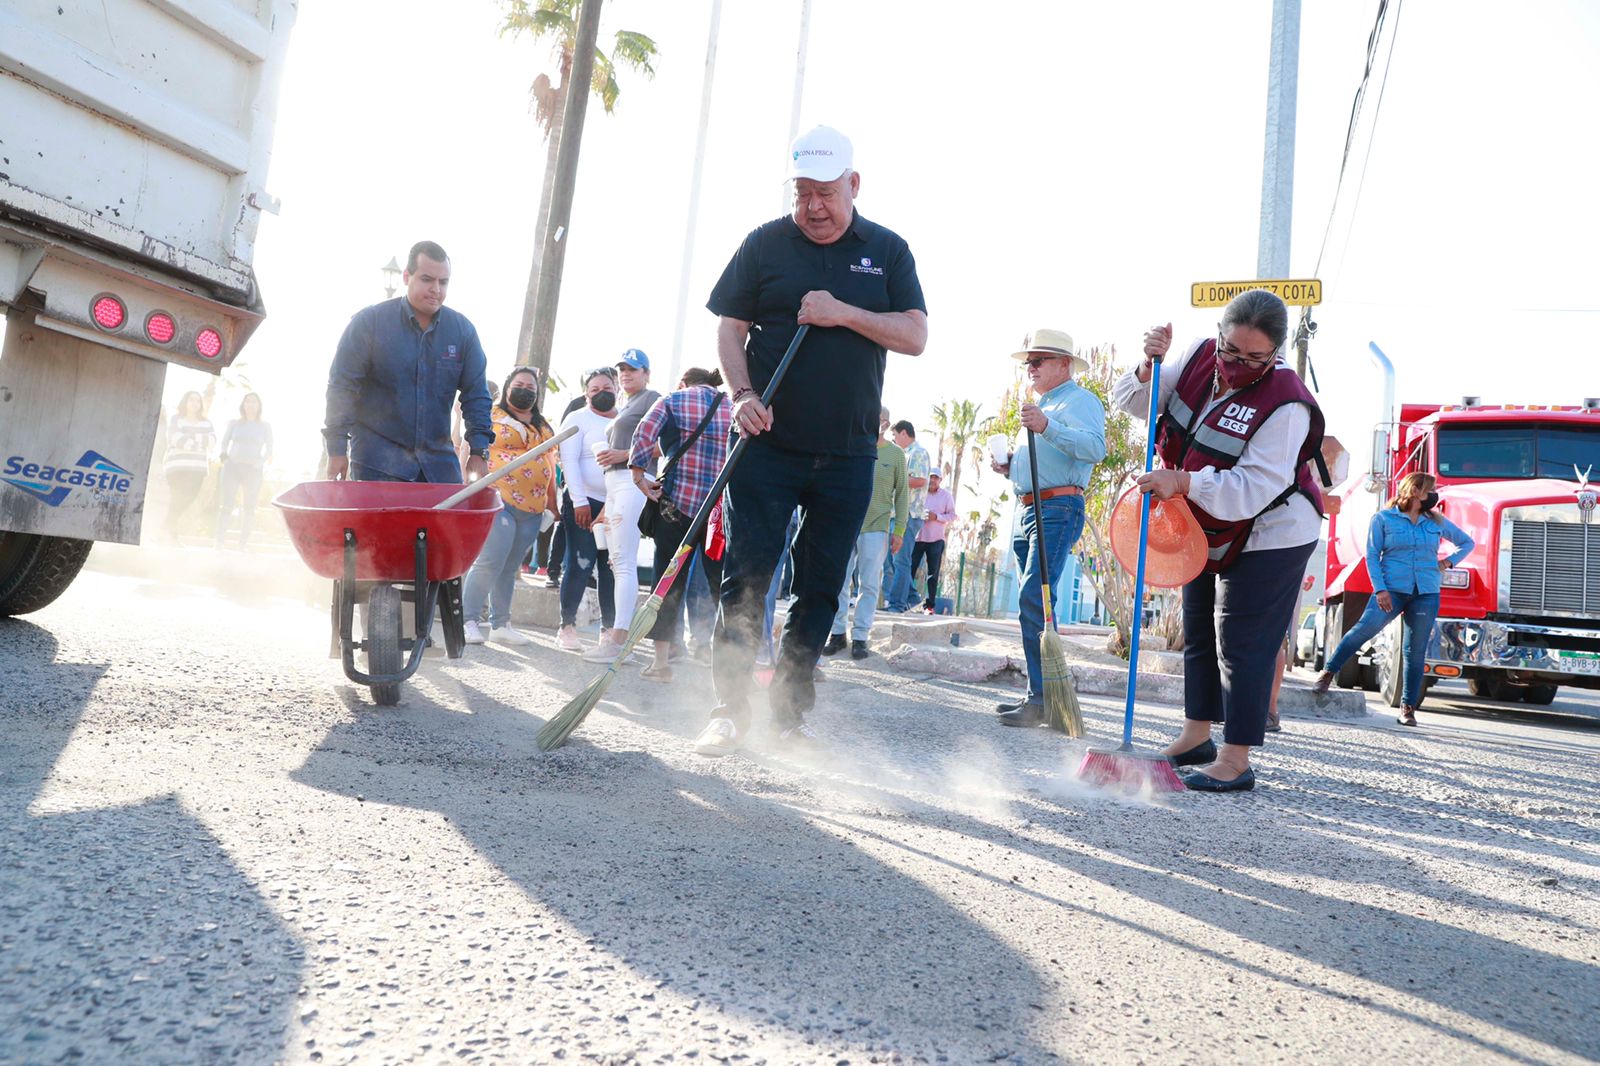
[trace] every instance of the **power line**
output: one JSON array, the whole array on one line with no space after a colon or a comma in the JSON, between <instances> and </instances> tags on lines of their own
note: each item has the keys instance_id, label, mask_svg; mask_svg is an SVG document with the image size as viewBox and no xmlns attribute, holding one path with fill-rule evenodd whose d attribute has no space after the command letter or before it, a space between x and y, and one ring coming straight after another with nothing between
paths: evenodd
<instances>
[{"instance_id":1,"label":"power line","mask_svg":"<svg viewBox=\"0 0 1600 1066\"><path fill-rule=\"evenodd\" d=\"M1335 284L1341 275L1349 244L1352 237L1367 174L1369 162L1386 88L1388 74L1392 66L1392 57L1398 34L1402 0L1396 0L1394 25L1390 35L1390 41L1378 97L1376 102L1367 145L1362 162L1356 194L1352 206L1339 262L1339 268L1335 275Z\"/></svg>"}]
</instances>

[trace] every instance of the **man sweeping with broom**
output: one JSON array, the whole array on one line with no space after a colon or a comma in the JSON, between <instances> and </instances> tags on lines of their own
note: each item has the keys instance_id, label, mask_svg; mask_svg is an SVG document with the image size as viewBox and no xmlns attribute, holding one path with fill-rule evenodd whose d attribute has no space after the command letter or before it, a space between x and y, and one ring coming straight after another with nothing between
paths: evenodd
<instances>
[{"instance_id":1,"label":"man sweeping with broom","mask_svg":"<svg viewBox=\"0 0 1600 1066\"><path fill-rule=\"evenodd\" d=\"M1025 363L1029 384L1039 401L1021 405L1021 421L1028 437L1006 463L993 462L994 470L1009 475L1017 489L1019 506L1024 508L1013 548L1021 576L1019 618L1028 676L1028 691L1023 700L998 705L1002 724L1020 727L1046 724L1075 733L1071 722L1050 721L1046 702L1071 702L1071 690L1054 627L1057 576L1085 526L1085 494L1094 465L1106 457L1105 407L1094 394L1072 380L1074 374L1088 371L1088 361L1074 352L1072 337L1058 330L1040 329L1028 335L1014 358ZM1046 678L1042 666L1041 643L1053 645L1048 649L1052 677ZM1051 604L1044 603L1044 588L1051 590ZM1043 636L1047 618L1053 633Z\"/></svg>"},{"instance_id":2,"label":"man sweeping with broom","mask_svg":"<svg viewBox=\"0 0 1600 1066\"><path fill-rule=\"evenodd\" d=\"M791 147L788 175L793 187L793 211L750 232L711 293L708 308L719 316L718 345L723 375L733 403L733 431L749 445L727 484L728 543L712 659L717 703L694 748L713 758L738 750L749 728L752 666L763 636L765 596L782 552L790 518L798 505L802 518L794 544L795 594L777 656L770 692L773 735L786 750L804 752L818 743L804 717L814 703L814 669L833 620L850 555L871 499L887 350L918 356L927 341L926 309L912 254L904 238L856 213L854 202L860 187L849 140L835 130L820 126L798 137ZM809 335L768 403L761 396L799 326L809 326Z\"/></svg>"}]
</instances>

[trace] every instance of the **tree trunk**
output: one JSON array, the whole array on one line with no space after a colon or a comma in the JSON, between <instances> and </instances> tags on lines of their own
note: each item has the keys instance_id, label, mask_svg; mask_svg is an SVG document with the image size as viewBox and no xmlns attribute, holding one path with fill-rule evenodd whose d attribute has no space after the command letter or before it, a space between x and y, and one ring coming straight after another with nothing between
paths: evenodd
<instances>
[{"instance_id":1,"label":"tree trunk","mask_svg":"<svg viewBox=\"0 0 1600 1066\"><path fill-rule=\"evenodd\" d=\"M534 328L527 365L534 367L543 378L548 374L562 278L583 128L592 76L602 0L584 0L578 17L572 69L564 84L580 88L576 93L568 92L563 111L563 129L557 152L557 174L553 188L541 263L541 275L534 317Z\"/></svg>"},{"instance_id":2,"label":"tree trunk","mask_svg":"<svg viewBox=\"0 0 1600 1066\"><path fill-rule=\"evenodd\" d=\"M544 170L541 194L536 217L535 240L529 278L527 285L517 347L517 365L530 365L531 349L541 272L543 250L548 230L549 210L556 174L565 99L571 79L565 79L558 92L556 115L547 138L547 157ZM548 366L541 368L541 386L547 377Z\"/></svg>"},{"instance_id":3,"label":"tree trunk","mask_svg":"<svg viewBox=\"0 0 1600 1066\"><path fill-rule=\"evenodd\" d=\"M956 498L959 492L961 468L961 455L965 442L957 438L953 439L954 449L954 458L951 465L950 483L949 488L952 499Z\"/></svg>"}]
</instances>

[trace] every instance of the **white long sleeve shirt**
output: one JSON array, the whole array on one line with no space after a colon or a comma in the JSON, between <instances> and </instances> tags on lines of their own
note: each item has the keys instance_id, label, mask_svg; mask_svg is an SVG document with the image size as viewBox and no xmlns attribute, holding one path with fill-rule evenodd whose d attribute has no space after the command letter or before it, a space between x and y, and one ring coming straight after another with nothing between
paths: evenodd
<instances>
[{"instance_id":1,"label":"white long sleeve shirt","mask_svg":"<svg viewBox=\"0 0 1600 1066\"><path fill-rule=\"evenodd\" d=\"M574 506L588 506L590 499L602 501L607 497L603 471L595 456L594 447L595 443L608 444L607 431L614 420L595 412L586 405L575 410L564 419L560 428L564 430L571 425L578 425L579 432L563 441L559 448L566 491Z\"/></svg>"},{"instance_id":2,"label":"white long sleeve shirt","mask_svg":"<svg viewBox=\"0 0 1600 1066\"><path fill-rule=\"evenodd\" d=\"M1261 513L1274 499L1295 482L1297 454L1310 428L1310 412L1299 402L1280 407L1251 435L1237 464L1223 471L1210 466L1191 472L1190 500L1218 519L1236 521L1259 515L1243 548L1247 552L1299 546L1319 539L1322 518L1304 494L1296 493L1283 505ZM1141 420L1148 415L1150 383L1137 381L1137 367L1124 372L1114 383L1111 398L1115 406ZM1205 340L1193 341L1181 356L1163 360L1157 411L1164 411L1184 369ZM1200 419L1234 394L1230 391L1216 397L1205 407Z\"/></svg>"}]
</instances>

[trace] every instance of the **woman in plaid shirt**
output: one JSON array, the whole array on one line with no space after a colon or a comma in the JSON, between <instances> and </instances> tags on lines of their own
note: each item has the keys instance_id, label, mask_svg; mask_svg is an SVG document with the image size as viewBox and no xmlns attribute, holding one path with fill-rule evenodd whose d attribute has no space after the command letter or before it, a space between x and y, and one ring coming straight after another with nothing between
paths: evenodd
<instances>
[{"instance_id":1,"label":"woman in plaid shirt","mask_svg":"<svg viewBox=\"0 0 1600 1066\"><path fill-rule=\"evenodd\" d=\"M684 373L679 389L657 401L640 422L633 436L629 465L636 484L649 498L663 501L655 530L654 570L658 576L664 573L727 458L731 404L718 387L723 383L719 372L693 367ZM640 674L651 681L671 681L670 654L679 632L684 581L675 581L666 594L650 635L654 643L655 661ZM709 422L686 454L679 459L660 483L645 474L657 449L670 460L714 409ZM713 593L721 588L721 561L706 555L706 534L703 529L698 549Z\"/></svg>"}]
</instances>

